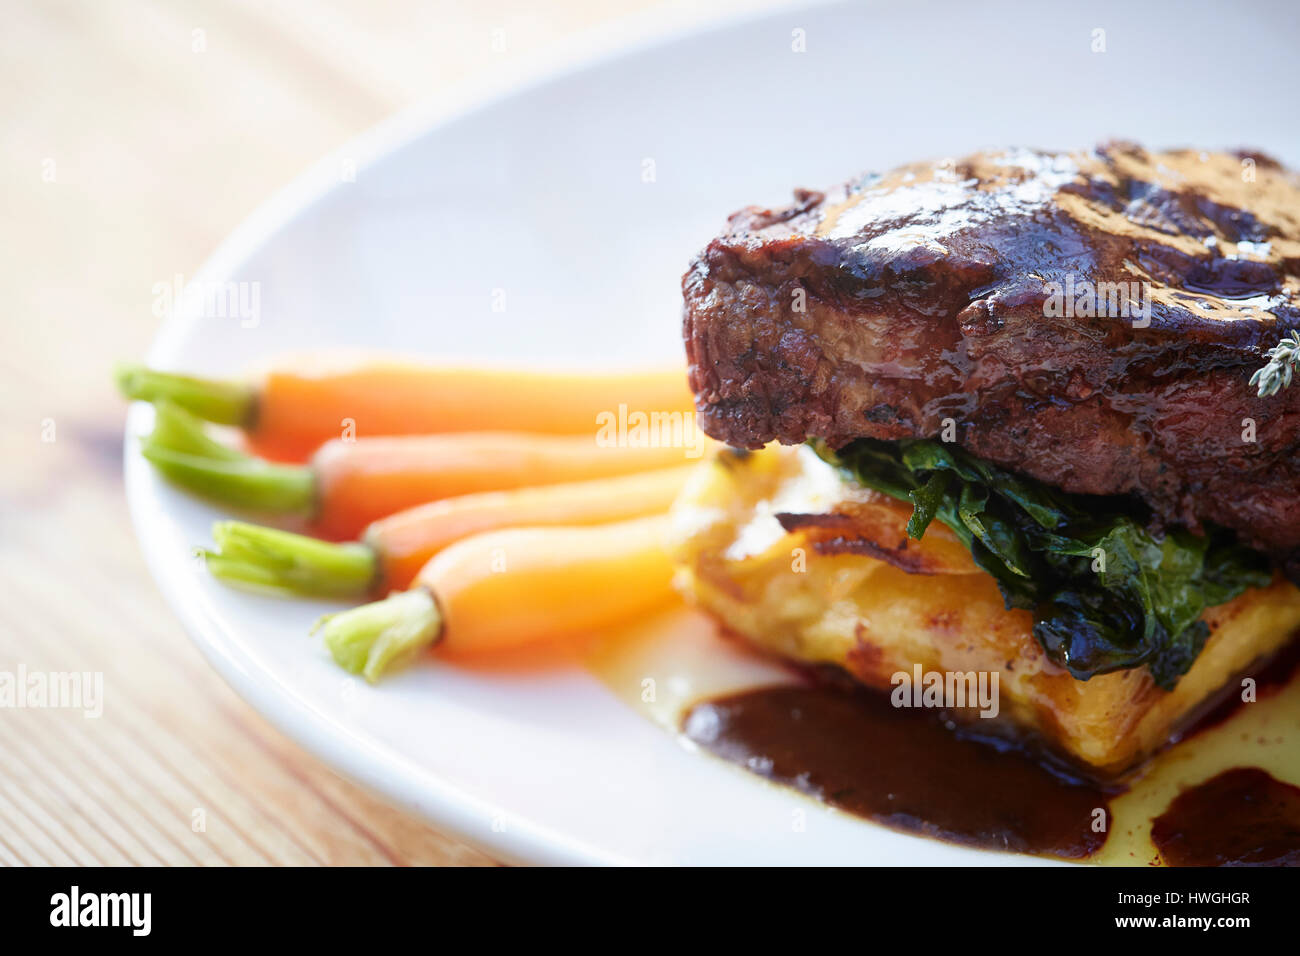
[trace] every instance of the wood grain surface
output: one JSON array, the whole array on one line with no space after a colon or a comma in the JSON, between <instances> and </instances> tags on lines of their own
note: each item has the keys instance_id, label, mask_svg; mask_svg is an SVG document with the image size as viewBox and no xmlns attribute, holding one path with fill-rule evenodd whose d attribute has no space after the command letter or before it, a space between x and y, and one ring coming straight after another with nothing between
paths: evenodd
<instances>
[{"instance_id":1,"label":"wood grain surface","mask_svg":"<svg viewBox=\"0 0 1300 956\"><path fill-rule=\"evenodd\" d=\"M151 312L154 283L194 272L219 241L263 200L316 159L395 111L455 82L559 44L573 32L650 5L583 0L453 3L353 0L189 2L170 0L6 0L0 34L0 164L0 288L5 306L0 364L0 671L92 671L104 674L103 713L12 707L0 708L0 864L485 864L491 861L347 782L277 732L232 693L190 644L156 592L130 530L121 482L123 406L110 385L111 362L143 355L160 321Z\"/></svg>"}]
</instances>

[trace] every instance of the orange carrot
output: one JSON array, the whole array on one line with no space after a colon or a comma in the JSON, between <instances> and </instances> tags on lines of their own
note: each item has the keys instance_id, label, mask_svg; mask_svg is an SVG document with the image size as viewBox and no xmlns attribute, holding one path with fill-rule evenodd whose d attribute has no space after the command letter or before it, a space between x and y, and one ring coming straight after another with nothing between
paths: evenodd
<instances>
[{"instance_id":1,"label":"orange carrot","mask_svg":"<svg viewBox=\"0 0 1300 956\"><path fill-rule=\"evenodd\" d=\"M407 587L424 564L442 548L469 535L511 526L586 525L666 512L693 471L693 465L602 479L461 496L433 502L383 518L370 525L362 538L378 555L383 588Z\"/></svg>"},{"instance_id":2,"label":"orange carrot","mask_svg":"<svg viewBox=\"0 0 1300 956\"><path fill-rule=\"evenodd\" d=\"M694 467L688 466L603 479L460 496L409 509L371 524L359 542L331 543L277 529L231 521L216 522L213 529L216 551L202 551L210 571L225 582L266 590L323 597L360 598L409 586L429 559L454 542L485 531L524 526L589 525L666 512Z\"/></svg>"},{"instance_id":3,"label":"orange carrot","mask_svg":"<svg viewBox=\"0 0 1300 956\"><path fill-rule=\"evenodd\" d=\"M703 453L703 437L692 430L684 447L635 447L598 444L595 436L552 436L506 433L471 433L335 440L325 444L307 465L276 464L238 452L210 439L193 416L167 403L158 404L155 430L142 445L142 453L172 481L229 505L307 517L315 534L340 541L355 537L371 522L426 502L468 494L595 479L681 465Z\"/></svg>"},{"instance_id":4,"label":"orange carrot","mask_svg":"<svg viewBox=\"0 0 1300 956\"><path fill-rule=\"evenodd\" d=\"M317 478L319 509L314 526L321 535L332 538L352 536L371 522L425 502L478 492L503 490L613 476L681 465L687 460L681 448L601 447L592 436L549 436L503 433L465 433L459 434L362 439L352 443L330 441L312 459Z\"/></svg>"},{"instance_id":5,"label":"orange carrot","mask_svg":"<svg viewBox=\"0 0 1300 956\"><path fill-rule=\"evenodd\" d=\"M359 608L324 618L317 624L334 659L346 669L374 681L387 668L435 643L444 654L467 657L501 651L532 643L562 641L591 633L657 607L672 599L672 564L662 544L667 515L585 527L518 528L475 535L448 546L420 570L415 588Z\"/></svg>"},{"instance_id":6,"label":"orange carrot","mask_svg":"<svg viewBox=\"0 0 1300 956\"><path fill-rule=\"evenodd\" d=\"M513 431L558 434L592 433L600 414L617 414L619 406L647 413L690 413L694 405L682 367L620 372L515 370L506 368L441 366L355 356L319 356L278 365L253 384L202 379L126 365L117 371L118 386L128 398L152 401L168 400L209 421L244 428L252 451L276 461L302 461L324 442L347 433L365 437L471 431Z\"/></svg>"}]
</instances>

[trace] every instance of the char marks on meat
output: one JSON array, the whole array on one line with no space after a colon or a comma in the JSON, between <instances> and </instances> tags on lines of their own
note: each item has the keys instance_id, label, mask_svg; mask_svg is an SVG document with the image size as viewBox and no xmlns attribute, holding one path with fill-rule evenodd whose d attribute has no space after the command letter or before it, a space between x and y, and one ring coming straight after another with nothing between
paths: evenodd
<instances>
[{"instance_id":1,"label":"char marks on meat","mask_svg":"<svg viewBox=\"0 0 1300 956\"><path fill-rule=\"evenodd\" d=\"M1162 520L1198 529L1207 521L1236 529L1247 541L1295 564L1300 547L1300 385L1261 400L1247 382L1269 347L1300 324L1300 179L1266 156L1245 153L1151 152L1125 142L1067 154L1014 149L863 176L824 194L800 190L788 209L742 209L696 259L683 279L686 346L701 425L709 435L740 448L819 437L837 448L856 438L938 437L951 418L960 443L974 454L1074 493L1140 495Z\"/></svg>"}]
</instances>

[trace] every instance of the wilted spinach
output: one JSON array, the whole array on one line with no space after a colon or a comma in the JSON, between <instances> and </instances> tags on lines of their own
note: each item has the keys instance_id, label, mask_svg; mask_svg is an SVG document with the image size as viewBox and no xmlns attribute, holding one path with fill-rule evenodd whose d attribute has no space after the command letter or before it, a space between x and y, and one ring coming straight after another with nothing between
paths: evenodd
<instances>
[{"instance_id":1,"label":"wilted spinach","mask_svg":"<svg viewBox=\"0 0 1300 956\"><path fill-rule=\"evenodd\" d=\"M951 444L925 439L890 442L863 438L834 453L817 446L818 453L847 472L860 483L914 505L907 533L918 540L935 518L953 530L970 550L977 564L997 580L1007 607L1033 611L1034 633L1050 657L1082 681L1098 674L1146 665L1159 687L1170 690L1196 659L1209 634L1200 616L1205 608L1227 602L1252 587L1266 586L1273 577L1266 557L1237 543L1232 533L1212 527L1205 536L1179 529L1158 533L1150 529L1142 505L1128 498L1072 495L989 464Z\"/></svg>"}]
</instances>

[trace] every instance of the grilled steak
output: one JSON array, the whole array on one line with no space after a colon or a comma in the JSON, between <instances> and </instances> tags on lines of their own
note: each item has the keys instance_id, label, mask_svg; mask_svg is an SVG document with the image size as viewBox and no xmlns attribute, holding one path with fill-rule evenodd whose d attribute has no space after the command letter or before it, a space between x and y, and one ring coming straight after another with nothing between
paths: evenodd
<instances>
[{"instance_id":1,"label":"grilled steak","mask_svg":"<svg viewBox=\"0 0 1300 956\"><path fill-rule=\"evenodd\" d=\"M709 435L740 448L819 437L838 448L856 438L942 437L957 440L973 454L1074 493L1140 495L1161 521L1197 529L1214 521L1296 567L1300 546L1300 385L1261 400L1247 381L1282 334L1300 327L1300 179L1263 155L1184 151L1152 153L1132 144L1108 144L1090 152L1054 153L1014 150L866 175L826 193L798 191L794 205L780 209L747 208L731 217L728 231L707 246L683 277L686 346L701 425Z\"/></svg>"}]
</instances>

